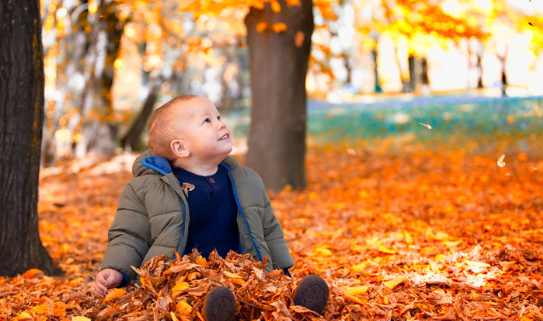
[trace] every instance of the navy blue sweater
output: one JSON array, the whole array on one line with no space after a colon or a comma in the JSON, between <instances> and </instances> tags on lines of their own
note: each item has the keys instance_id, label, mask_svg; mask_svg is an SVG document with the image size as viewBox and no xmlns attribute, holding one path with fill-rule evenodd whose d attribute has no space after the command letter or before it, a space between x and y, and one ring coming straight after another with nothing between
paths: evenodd
<instances>
[{"instance_id":1,"label":"navy blue sweater","mask_svg":"<svg viewBox=\"0 0 543 321\"><path fill-rule=\"evenodd\" d=\"M193 173L181 168L174 168L173 172L181 184L188 183L195 185L195 189L188 192L187 200L190 213L190 219L185 253L189 253L195 248L201 253L202 257L207 257L215 248L221 257L225 257L230 250L238 252L239 248L239 233L237 223L237 216L238 210L227 170L222 166L218 166L218 170L214 175L208 176L201 176Z\"/></svg>"}]
</instances>

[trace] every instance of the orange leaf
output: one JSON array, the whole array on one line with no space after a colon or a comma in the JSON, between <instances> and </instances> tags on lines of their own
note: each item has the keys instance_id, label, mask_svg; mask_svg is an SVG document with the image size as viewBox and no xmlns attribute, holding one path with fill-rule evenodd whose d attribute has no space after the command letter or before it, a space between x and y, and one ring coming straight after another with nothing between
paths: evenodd
<instances>
[{"instance_id":1,"label":"orange leaf","mask_svg":"<svg viewBox=\"0 0 543 321\"><path fill-rule=\"evenodd\" d=\"M283 32L287 30L287 27L285 23L279 22L281 23L277 23L273 24L272 29L273 27L274 32L278 33Z\"/></svg>"},{"instance_id":2,"label":"orange leaf","mask_svg":"<svg viewBox=\"0 0 543 321\"><path fill-rule=\"evenodd\" d=\"M262 32L267 29L268 25L266 22L261 22L257 24L256 28L257 32Z\"/></svg>"},{"instance_id":3,"label":"orange leaf","mask_svg":"<svg viewBox=\"0 0 543 321\"><path fill-rule=\"evenodd\" d=\"M198 260L197 258L196 263L202 265L202 266L206 266L207 262L206 258L200 257L198 257Z\"/></svg>"},{"instance_id":4,"label":"orange leaf","mask_svg":"<svg viewBox=\"0 0 543 321\"><path fill-rule=\"evenodd\" d=\"M404 276L401 276L383 283L387 288L392 289L404 281L407 277L407 275L402 275Z\"/></svg>"},{"instance_id":5,"label":"orange leaf","mask_svg":"<svg viewBox=\"0 0 543 321\"><path fill-rule=\"evenodd\" d=\"M64 317L66 314L66 309L63 303L61 302L54 302L54 306L52 301L51 302L51 311L49 308L49 303L45 303L35 306L31 309L31 312L39 314L42 314L50 316L60 317Z\"/></svg>"},{"instance_id":6,"label":"orange leaf","mask_svg":"<svg viewBox=\"0 0 543 321\"><path fill-rule=\"evenodd\" d=\"M35 278L40 278L44 276L44 274L41 270L37 269L31 269L27 271L21 276L24 278L32 278L37 277Z\"/></svg>"},{"instance_id":7,"label":"orange leaf","mask_svg":"<svg viewBox=\"0 0 543 321\"><path fill-rule=\"evenodd\" d=\"M126 290L117 288L118 289L115 289L109 290L108 294L106 296L103 301L106 302L113 300L122 296L126 294Z\"/></svg>"},{"instance_id":8,"label":"orange leaf","mask_svg":"<svg viewBox=\"0 0 543 321\"><path fill-rule=\"evenodd\" d=\"M81 316L72 316L71 321L92 321L91 319Z\"/></svg>"},{"instance_id":9,"label":"orange leaf","mask_svg":"<svg viewBox=\"0 0 543 321\"><path fill-rule=\"evenodd\" d=\"M242 277L238 275L227 271L223 271L224 275L225 275L232 278L242 278Z\"/></svg>"},{"instance_id":10,"label":"orange leaf","mask_svg":"<svg viewBox=\"0 0 543 321\"><path fill-rule=\"evenodd\" d=\"M246 282L242 279L237 278L233 278L232 281L232 283L240 285L244 285Z\"/></svg>"},{"instance_id":11,"label":"orange leaf","mask_svg":"<svg viewBox=\"0 0 543 321\"><path fill-rule=\"evenodd\" d=\"M189 283L185 282L181 279L179 279L176 284L172 289L172 293L176 293L175 292L184 290L190 288L190 287Z\"/></svg>"},{"instance_id":12,"label":"orange leaf","mask_svg":"<svg viewBox=\"0 0 543 321\"><path fill-rule=\"evenodd\" d=\"M190 315L192 311L192 306L185 301L183 300L181 300L177 303L176 308L180 315Z\"/></svg>"},{"instance_id":13,"label":"orange leaf","mask_svg":"<svg viewBox=\"0 0 543 321\"><path fill-rule=\"evenodd\" d=\"M295 41L295 45L299 48L302 46L305 38L305 34L304 32L299 30L300 31L297 31L294 38ZM310 198L315 199L316 199L316 197L314 198L311 197L312 195L310 194L314 194L315 196L315 193L311 193L309 194Z\"/></svg>"},{"instance_id":14,"label":"orange leaf","mask_svg":"<svg viewBox=\"0 0 543 321\"><path fill-rule=\"evenodd\" d=\"M271 7L272 11L276 12L277 13L281 11L281 7L278 1L272 1L271 3Z\"/></svg>"}]
</instances>

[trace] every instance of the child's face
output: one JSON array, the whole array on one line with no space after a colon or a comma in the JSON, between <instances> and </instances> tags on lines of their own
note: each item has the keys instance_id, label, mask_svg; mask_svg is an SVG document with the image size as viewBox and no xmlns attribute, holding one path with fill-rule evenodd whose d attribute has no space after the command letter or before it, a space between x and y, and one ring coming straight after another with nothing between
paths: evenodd
<instances>
[{"instance_id":1,"label":"child's face","mask_svg":"<svg viewBox=\"0 0 543 321\"><path fill-rule=\"evenodd\" d=\"M181 117L182 135L182 139L189 151L191 155L198 159L202 160L220 158L226 157L233 149L231 129L221 120L219 112L211 101L202 97L197 97L186 102L177 110L181 111L177 117Z\"/></svg>"}]
</instances>

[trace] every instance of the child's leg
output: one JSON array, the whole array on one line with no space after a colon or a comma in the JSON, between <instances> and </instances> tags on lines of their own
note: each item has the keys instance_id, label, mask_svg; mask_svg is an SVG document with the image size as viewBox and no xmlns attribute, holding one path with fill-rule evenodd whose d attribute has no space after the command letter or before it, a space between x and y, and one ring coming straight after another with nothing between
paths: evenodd
<instances>
[{"instance_id":1,"label":"child's leg","mask_svg":"<svg viewBox=\"0 0 543 321\"><path fill-rule=\"evenodd\" d=\"M327 283L320 277L316 275L309 275L304 278L300 283L294 293L294 303L301 306L318 313L322 313L328 301L329 297L329 291Z\"/></svg>"}]
</instances>

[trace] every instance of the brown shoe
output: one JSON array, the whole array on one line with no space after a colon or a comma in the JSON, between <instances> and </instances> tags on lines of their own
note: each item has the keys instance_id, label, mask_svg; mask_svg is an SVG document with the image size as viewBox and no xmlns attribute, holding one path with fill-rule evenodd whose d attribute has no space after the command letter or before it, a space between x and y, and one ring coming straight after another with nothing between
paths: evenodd
<instances>
[{"instance_id":1,"label":"brown shoe","mask_svg":"<svg viewBox=\"0 0 543 321\"><path fill-rule=\"evenodd\" d=\"M298 286L294 293L294 304L302 306L319 314L322 313L328 301L329 297L329 291L327 283L320 277L316 275L309 275L302 280Z\"/></svg>"},{"instance_id":2,"label":"brown shoe","mask_svg":"<svg viewBox=\"0 0 543 321\"><path fill-rule=\"evenodd\" d=\"M234 295L231 290L223 286L219 286L212 289L207 295L204 302L203 312L204 316L207 321L221 321L234 320L234 316L236 311L236 300Z\"/></svg>"}]
</instances>

